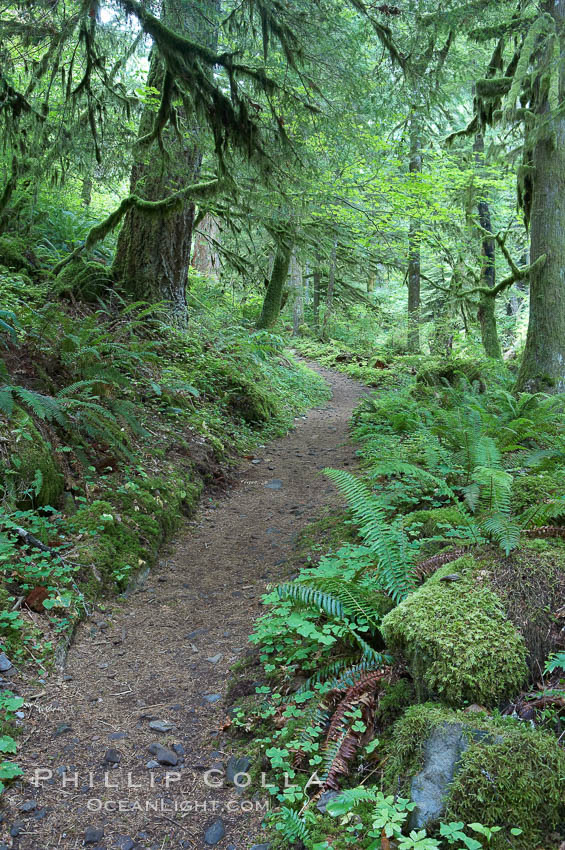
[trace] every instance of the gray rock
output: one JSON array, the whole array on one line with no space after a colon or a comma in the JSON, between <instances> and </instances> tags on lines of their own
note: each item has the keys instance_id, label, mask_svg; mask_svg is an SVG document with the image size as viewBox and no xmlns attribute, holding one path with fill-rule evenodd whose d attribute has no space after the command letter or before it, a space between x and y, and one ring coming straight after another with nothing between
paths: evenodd
<instances>
[{"instance_id":1,"label":"gray rock","mask_svg":"<svg viewBox=\"0 0 565 850\"><path fill-rule=\"evenodd\" d=\"M226 781L240 787L246 787L247 782L245 777L239 777L239 779L236 783L237 774L246 774L250 766L251 762L249 758L245 756L240 757L232 756L228 761L226 768Z\"/></svg>"},{"instance_id":2,"label":"gray rock","mask_svg":"<svg viewBox=\"0 0 565 850\"><path fill-rule=\"evenodd\" d=\"M37 810L33 816L34 820L40 820L44 818L47 814L47 809L44 807L38 810Z\"/></svg>"},{"instance_id":3,"label":"gray rock","mask_svg":"<svg viewBox=\"0 0 565 850\"><path fill-rule=\"evenodd\" d=\"M323 814L326 812L327 804L340 795L338 792L331 790L327 790L322 793L316 804L317 809Z\"/></svg>"},{"instance_id":4,"label":"gray rock","mask_svg":"<svg viewBox=\"0 0 565 850\"><path fill-rule=\"evenodd\" d=\"M134 850L135 844L134 840L128 836L117 836L115 843L115 847L119 850Z\"/></svg>"},{"instance_id":5,"label":"gray rock","mask_svg":"<svg viewBox=\"0 0 565 850\"><path fill-rule=\"evenodd\" d=\"M160 764L170 766L176 766L178 762L178 756L171 750L166 748L157 742L149 746L150 753L155 756L156 759Z\"/></svg>"},{"instance_id":6,"label":"gray rock","mask_svg":"<svg viewBox=\"0 0 565 850\"><path fill-rule=\"evenodd\" d=\"M153 759L146 763L146 768L151 769L153 769L159 767L159 762Z\"/></svg>"},{"instance_id":7,"label":"gray rock","mask_svg":"<svg viewBox=\"0 0 565 850\"><path fill-rule=\"evenodd\" d=\"M84 844L95 844L103 838L104 834L104 829L90 826L85 830Z\"/></svg>"},{"instance_id":8,"label":"gray rock","mask_svg":"<svg viewBox=\"0 0 565 850\"><path fill-rule=\"evenodd\" d=\"M170 731L175 727L170 723L165 721L159 720L154 720L149 723L149 728L153 730L158 732L165 733Z\"/></svg>"},{"instance_id":9,"label":"gray rock","mask_svg":"<svg viewBox=\"0 0 565 850\"><path fill-rule=\"evenodd\" d=\"M252 846L250 850L270 850L271 844L269 843L264 843L262 844L257 844Z\"/></svg>"},{"instance_id":10,"label":"gray rock","mask_svg":"<svg viewBox=\"0 0 565 850\"><path fill-rule=\"evenodd\" d=\"M66 733L72 731L72 727L68 724L66 723L62 723L57 726L53 737L57 737Z\"/></svg>"},{"instance_id":11,"label":"gray rock","mask_svg":"<svg viewBox=\"0 0 565 850\"><path fill-rule=\"evenodd\" d=\"M222 818L217 818L206 830L204 834L204 840L206 844L212 846L218 843L225 835L225 827Z\"/></svg>"},{"instance_id":12,"label":"gray rock","mask_svg":"<svg viewBox=\"0 0 565 850\"><path fill-rule=\"evenodd\" d=\"M203 698L206 702L213 704L221 699L221 694L207 694L203 696Z\"/></svg>"},{"instance_id":13,"label":"gray rock","mask_svg":"<svg viewBox=\"0 0 565 850\"><path fill-rule=\"evenodd\" d=\"M0 672L6 672L12 668L12 664L11 662L4 652L0 652Z\"/></svg>"},{"instance_id":14,"label":"gray rock","mask_svg":"<svg viewBox=\"0 0 565 850\"><path fill-rule=\"evenodd\" d=\"M185 750L182 744L178 743L172 744L172 748L176 754L180 757L181 757L185 755Z\"/></svg>"},{"instance_id":15,"label":"gray rock","mask_svg":"<svg viewBox=\"0 0 565 850\"><path fill-rule=\"evenodd\" d=\"M25 800L19 807L19 811L25 813L29 813L36 810L37 804L35 800Z\"/></svg>"},{"instance_id":16,"label":"gray rock","mask_svg":"<svg viewBox=\"0 0 565 850\"><path fill-rule=\"evenodd\" d=\"M462 724L446 722L433 729L424 749L424 762L422 771L413 778L411 784L411 799L416 805L410 820L410 828L420 829L439 819L445 808L444 800L448 786L455 776L462 753L467 749L468 739Z\"/></svg>"},{"instance_id":17,"label":"gray rock","mask_svg":"<svg viewBox=\"0 0 565 850\"><path fill-rule=\"evenodd\" d=\"M127 738L127 733L125 732L120 731L118 732L112 733L108 736L110 741L114 741L121 740Z\"/></svg>"},{"instance_id":18,"label":"gray rock","mask_svg":"<svg viewBox=\"0 0 565 850\"><path fill-rule=\"evenodd\" d=\"M12 826L10 830L10 837L16 838L22 834L25 830L25 823L21 822L15 822Z\"/></svg>"},{"instance_id":19,"label":"gray rock","mask_svg":"<svg viewBox=\"0 0 565 850\"><path fill-rule=\"evenodd\" d=\"M210 629L203 627L195 630L185 635L185 639L191 640L201 634L207 633L206 632Z\"/></svg>"},{"instance_id":20,"label":"gray rock","mask_svg":"<svg viewBox=\"0 0 565 850\"><path fill-rule=\"evenodd\" d=\"M264 486L269 489L276 490L282 489L283 485L283 483L281 479L272 479L271 481L267 482Z\"/></svg>"},{"instance_id":21,"label":"gray rock","mask_svg":"<svg viewBox=\"0 0 565 850\"><path fill-rule=\"evenodd\" d=\"M213 656L205 659L212 664L216 664L221 660L223 656L221 653L218 653Z\"/></svg>"},{"instance_id":22,"label":"gray rock","mask_svg":"<svg viewBox=\"0 0 565 850\"><path fill-rule=\"evenodd\" d=\"M109 764L118 764L121 760L121 755L117 749L111 748L105 754L104 759L104 763Z\"/></svg>"}]
</instances>

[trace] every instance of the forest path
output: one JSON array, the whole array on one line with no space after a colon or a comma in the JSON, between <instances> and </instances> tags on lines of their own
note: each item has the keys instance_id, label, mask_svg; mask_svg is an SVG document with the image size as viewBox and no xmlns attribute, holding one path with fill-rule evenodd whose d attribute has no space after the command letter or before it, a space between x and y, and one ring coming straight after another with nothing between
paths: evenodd
<instances>
[{"instance_id":1,"label":"forest path","mask_svg":"<svg viewBox=\"0 0 565 850\"><path fill-rule=\"evenodd\" d=\"M81 625L67 659L64 675L48 677L43 696L27 704L21 763L28 781L41 769L42 782L10 790L4 798L9 810L1 827L7 846L23 850L83 847L131 849L206 848L205 831L216 822L208 841L226 832L214 847L248 850L257 838L269 793L265 791L254 805L221 779L235 744L221 729L227 718L226 693L232 665L245 655L254 619L262 612L260 598L266 585L286 577L285 560L291 555L297 534L325 507L343 504L333 485L319 473L325 466L347 467L355 464L355 450L348 440L349 416L366 389L349 378L315 366L332 387L332 400L297 420L295 431L257 451L258 464L247 460L237 469L237 485L216 503L204 500L196 517L187 523L143 584L125 600L111 601L103 615L97 614ZM146 767L155 756L148 749L154 743L166 747L175 766ZM205 774L212 767L222 771L211 778L223 788L208 787ZM153 721L163 721L162 732L149 727Z\"/></svg>"}]
</instances>

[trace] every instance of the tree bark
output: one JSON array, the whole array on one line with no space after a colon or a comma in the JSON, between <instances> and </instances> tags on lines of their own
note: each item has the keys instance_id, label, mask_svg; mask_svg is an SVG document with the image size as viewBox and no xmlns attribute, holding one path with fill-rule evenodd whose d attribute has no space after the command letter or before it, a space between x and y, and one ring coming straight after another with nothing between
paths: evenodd
<instances>
[{"instance_id":1,"label":"tree bark","mask_svg":"<svg viewBox=\"0 0 565 850\"><path fill-rule=\"evenodd\" d=\"M256 325L257 329L264 329L273 327L276 323L280 313L281 308L283 291L288 275L292 250L290 246L284 243L280 243L277 247L271 275L264 299L261 314Z\"/></svg>"},{"instance_id":2,"label":"tree bark","mask_svg":"<svg viewBox=\"0 0 565 850\"><path fill-rule=\"evenodd\" d=\"M313 274L313 309L314 323L316 330L319 330L320 322L320 317L319 313L320 303L321 277L321 271L320 264L321 260L318 253L316 256L316 263Z\"/></svg>"},{"instance_id":3,"label":"tree bark","mask_svg":"<svg viewBox=\"0 0 565 850\"><path fill-rule=\"evenodd\" d=\"M194 239L194 244L191 263L192 267L202 274L211 277L218 278L220 269L219 256L214 244L219 242L220 229L217 220L210 214L206 214L198 226Z\"/></svg>"},{"instance_id":4,"label":"tree bark","mask_svg":"<svg viewBox=\"0 0 565 850\"><path fill-rule=\"evenodd\" d=\"M421 240L420 235L421 223L417 216L412 215L410 219L408 245L408 334L407 347L410 352L417 353L420 349L419 325L420 317L421 285ZM411 120L410 131L410 153L409 172L416 177L422 172L422 158L420 146L420 135L417 117L413 116Z\"/></svg>"},{"instance_id":5,"label":"tree bark","mask_svg":"<svg viewBox=\"0 0 565 850\"><path fill-rule=\"evenodd\" d=\"M302 268L298 262L295 251L292 252L290 267L291 277L291 284L293 291L293 336L298 336L300 327L304 321L304 292Z\"/></svg>"},{"instance_id":6,"label":"tree bark","mask_svg":"<svg viewBox=\"0 0 565 850\"><path fill-rule=\"evenodd\" d=\"M559 110L552 111L547 95L546 76L553 57L545 56L535 84L538 93L536 139L533 152L533 177L531 217L531 245L530 258L532 263L545 254L546 264L533 268L530 279L530 314L526 345L516 385L518 391L565 392L565 118L562 107L565 97L565 0L552 0L541 7L554 18L558 31L560 51L559 60L550 72L559 74L558 84Z\"/></svg>"},{"instance_id":7,"label":"tree bark","mask_svg":"<svg viewBox=\"0 0 565 850\"><path fill-rule=\"evenodd\" d=\"M331 252L327 292L326 295L326 302L321 334L322 338L326 340L330 316L333 310L333 297L335 285L335 279L337 255L337 240L334 239Z\"/></svg>"},{"instance_id":8,"label":"tree bark","mask_svg":"<svg viewBox=\"0 0 565 850\"><path fill-rule=\"evenodd\" d=\"M171 320L182 325L186 320L186 284L190 258L195 204L186 204L181 211L164 216L148 216L135 209L128 211L119 234L113 269L114 278L120 282L129 297L153 303L167 301ZM155 140L149 147L137 145L130 181L130 191L148 200L160 200L196 181L200 172L202 156L189 123L181 141L172 128L162 134L167 154L157 153ZM162 20L170 29L198 38L212 48L217 41L217 30L213 23L217 14L217 0L203 0L204 6L191 0L165 0L162 11ZM161 91L165 77L164 65L158 52L154 47L151 55L147 86ZM141 117L138 137L141 138L151 132L155 118L154 110L146 106Z\"/></svg>"},{"instance_id":9,"label":"tree bark","mask_svg":"<svg viewBox=\"0 0 565 850\"><path fill-rule=\"evenodd\" d=\"M494 288L496 281L495 252L495 242L494 235L488 237L487 233L493 233L489 203L482 196L478 202L478 213L480 226L485 232L481 238L482 256L481 279L481 285L490 289ZM496 319L496 298L482 293L477 313L481 331L481 336L484 350L487 357L495 359L502 359L502 351L499 342ZM477 169L481 169L484 150L484 140L482 134L477 134L474 142L475 162Z\"/></svg>"}]
</instances>

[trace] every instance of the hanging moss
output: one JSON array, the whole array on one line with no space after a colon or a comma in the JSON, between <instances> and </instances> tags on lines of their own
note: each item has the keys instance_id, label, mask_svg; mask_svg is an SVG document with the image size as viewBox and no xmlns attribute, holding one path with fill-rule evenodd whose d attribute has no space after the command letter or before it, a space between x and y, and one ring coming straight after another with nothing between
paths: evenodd
<instances>
[{"instance_id":1,"label":"hanging moss","mask_svg":"<svg viewBox=\"0 0 565 850\"><path fill-rule=\"evenodd\" d=\"M478 97L482 99L489 100L497 99L502 97L508 93L512 87L513 77L508 77L485 78L477 80L476 85L476 92Z\"/></svg>"},{"instance_id":2,"label":"hanging moss","mask_svg":"<svg viewBox=\"0 0 565 850\"><path fill-rule=\"evenodd\" d=\"M456 706L474 702L489 706L496 706L519 691L527 677L525 643L515 627L506 617L500 599L478 574L479 567L471 556L466 556L445 566L382 620L382 633L391 651L406 658L420 700L435 694L442 702ZM443 582L442 578L449 574L458 574L460 580Z\"/></svg>"}]
</instances>

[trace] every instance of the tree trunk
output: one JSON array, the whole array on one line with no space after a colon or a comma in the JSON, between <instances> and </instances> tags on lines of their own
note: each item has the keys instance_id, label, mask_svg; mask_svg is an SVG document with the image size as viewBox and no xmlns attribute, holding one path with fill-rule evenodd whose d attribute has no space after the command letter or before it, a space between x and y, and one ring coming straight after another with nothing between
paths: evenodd
<instances>
[{"instance_id":1,"label":"tree trunk","mask_svg":"<svg viewBox=\"0 0 565 850\"><path fill-rule=\"evenodd\" d=\"M495 298L488 295L482 295L480 301L477 313L481 331L481 336L485 354L489 357L495 359L502 359L502 353L498 337L495 308L496 304ZM483 234L481 238L482 252L481 285L490 289L494 288L496 280L495 253L495 237ZM482 197L478 200L478 210L479 222L483 230L493 234L489 203ZM484 151L484 140L482 134L477 134L474 145L475 163L478 170L482 167L482 155Z\"/></svg>"},{"instance_id":2,"label":"tree trunk","mask_svg":"<svg viewBox=\"0 0 565 850\"><path fill-rule=\"evenodd\" d=\"M280 313L281 308L283 291L288 275L292 250L290 246L282 243L277 246L271 275L263 303L261 314L256 325L257 329L264 329L273 327L276 323Z\"/></svg>"},{"instance_id":3,"label":"tree trunk","mask_svg":"<svg viewBox=\"0 0 565 850\"><path fill-rule=\"evenodd\" d=\"M202 274L211 277L218 278L220 269L219 256L214 243L219 243L220 230L217 219L210 214L206 214L198 226L195 234L191 265L195 269Z\"/></svg>"},{"instance_id":4,"label":"tree trunk","mask_svg":"<svg viewBox=\"0 0 565 850\"><path fill-rule=\"evenodd\" d=\"M290 264L291 276L291 284L293 291L293 336L298 336L300 328L304 321L304 294L302 269L296 258L296 253L293 251Z\"/></svg>"},{"instance_id":5,"label":"tree trunk","mask_svg":"<svg viewBox=\"0 0 565 850\"><path fill-rule=\"evenodd\" d=\"M417 216L410 216L408 247L408 334L407 347L410 352L417 353L420 349L419 329L420 313L421 267L421 240L420 236L421 224ZM410 155L409 170L411 175L415 175L415 180L422 171L422 157L420 147L420 136L417 118L413 116L411 120L410 133Z\"/></svg>"},{"instance_id":6,"label":"tree trunk","mask_svg":"<svg viewBox=\"0 0 565 850\"><path fill-rule=\"evenodd\" d=\"M321 278L320 257L317 253L316 258L316 263L313 275L313 312L315 328L318 330L320 325L320 318L319 314L320 300Z\"/></svg>"},{"instance_id":7,"label":"tree trunk","mask_svg":"<svg viewBox=\"0 0 565 850\"><path fill-rule=\"evenodd\" d=\"M326 340L330 316L333 310L333 298L335 283L336 264L337 244L337 240L334 239L331 252L329 274L325 308L321 334L322 338Z\"/></svg>"},{"instance_id":8,"label":"tree trunk","mask_svg":"<svg viewBox=\"0 0 565 850\"><path fill-rule=\"evenodd\" d=\"M533 269L530 280L530 314L526 344L516 387L519 391L565 392L565 117L562 107L565 96L565 0L552 0L543 4L543 8L555 19L559 35L560 57L550 72L559 74L558 84L559 110L552 111L548 100L545 76L549 73L547 66L543 67L536 81L538 91L537 120L537 137L533 152L533 186L531 214L531 245L530 258L532 263L545 254L546 263ZM548 65L553 57L545 57Z\"/></svg>"},{"instance_id":9,"label":"tree trunk","mask_svg":"<svg viewBox=\"0 0 565 850\"><path fill-rule=\"evenodd\" d=\"M133 300L144 300L151 303L166 301L173 321L182 325L186 320L186 284L190 258L195 205L187 204L181 211L164 216L149 216L135 209L127 213L119 235L112 273ZM151 201L160 200L196 181L200 172L202 156L189 125L180 140L174 130L169 128L162 136L168 156L159 155L154 141L149 148L137 145L130 181L130 190ZM217 41L217 31L213 23L217 14L217 0L204 0L204 14L201 10L203 2L196 3L191 0L165 0L162 9L162 20L171 29L198 39L212 48ZM151 55L147 86L161 90L165 74L161 57L154 47ZM140 119L139 139L151 132L155 118L154 110L146 106Z\"/></svg>"}]
</instances>

